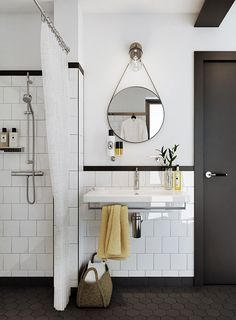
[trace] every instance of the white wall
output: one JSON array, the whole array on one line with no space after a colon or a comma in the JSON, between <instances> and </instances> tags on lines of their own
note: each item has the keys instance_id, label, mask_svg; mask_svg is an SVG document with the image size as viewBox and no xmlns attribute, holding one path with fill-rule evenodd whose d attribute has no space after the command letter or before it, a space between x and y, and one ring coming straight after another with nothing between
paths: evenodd
<instances>
[{"instance_id":1,"label":"white wall","mask_svg":"<svg viewBox=\"0 0 236 320\"><path fill-rule=\"evenodd\" d=\"M1 44L0 55L0 69L3 70L34 69L41 69L40 56L40 31L41 21L40 14L0 14L0 40Z\"/></svg>"},{"instance_id":2,"label":"white wall","mask_svg":"<svg viewBox=\"0 0 236 320\"><path fill-rule=\"evenodd\" d=\"M78 0L66 0L68 1L60 0L54 0L54 18L55 16L54 22L56 27L62 36L67 45L70 47L70 52L68 56L70 62L81 62L82 58L82 47L83 36L82 31L83 19Z\"/></svg>"},{"instance_id":3,"label":"white wall","mask_svg":"<svg viewBox=\"0 0 236 320\"><path fill-rule=\"evenodd\" d=\"M194 105L194 51L203 50L236 50L236 44L234 32L235 28L236 7L234 6L227 19L219 29L194 29L193 25L196 17L192 15L117 15L111 14L103 15L99 14L85 15L84 20L85 98L85 165L154 165L154 161L148 157L153 154L155 149L163 145L170 146L176 143L180 144L178 162L183 165L193 165L193 129L194 121L193 117ZM105 144L108 127L106 114L109 101L129 58L128 53L129 46L134 40L142 43L144 52L143 59L153 79L164 105L166 116L165 123L157 136L150 141L140 144L124 144L124 156L113 164L106 155Z\"/></svg>"}]
</instances>

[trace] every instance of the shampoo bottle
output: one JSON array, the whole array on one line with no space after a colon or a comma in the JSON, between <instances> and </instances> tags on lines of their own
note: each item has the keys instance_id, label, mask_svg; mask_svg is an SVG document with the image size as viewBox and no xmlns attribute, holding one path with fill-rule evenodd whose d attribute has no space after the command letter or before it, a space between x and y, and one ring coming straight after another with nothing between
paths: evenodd
<instances>
[{"instance_id":1,"label":"shampoo bottle","mask_svg":"<svg viewBox=\"0 0 236 320\"><path fill-rule=\"evenodd\" d=\"M16 128L12 128L12 130L9 134L9 147L13 148L17 148L18 146L18 134Z\"/></svg>"},{"instance_id":2,"label":"shampoo bottle","mask_svg":"<svg viewBox=\"0 0 236 320\"><path fill-rule=\"evenodd\" d=\"M174 188L176 191L180 191L182 188L182 174L180 170L179 165L176 166L176 171L174 173Z\"/></svg>"},{"instance_id":3,"label":"shampoo bottle","mask_svg":"<svg viewBox=\"0 0 236 320\"><path fill-rule=\"evenodd\" d=\"M6 128L2 128L2 132L0 134L0 147L5 148L9 146L9 141L8 137L9 139L8 133Z\"/></svg>"},{"instance_id":4,"label":"shampoo bottle","mask_svg":"<svg viewBox=\"0 0 236 320\"><path fill-rule=\"evenodd\" d=\"M115 155L115 138L113 130L110 129L107 137L107 155L110 157L114 157Z\"/></svg>"}]
</instances>

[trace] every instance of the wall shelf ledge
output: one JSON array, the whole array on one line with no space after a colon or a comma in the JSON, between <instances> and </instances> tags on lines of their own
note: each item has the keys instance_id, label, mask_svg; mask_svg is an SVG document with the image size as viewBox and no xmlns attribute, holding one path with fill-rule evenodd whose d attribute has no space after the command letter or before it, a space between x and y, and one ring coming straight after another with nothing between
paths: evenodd
<instances>
[{"instance_id":1,"label":"wall shelf ledge","mask_svg":"<svg viewBox=\"0 0 236 320\"><path fill-rule=\"evenodd\" d=\"M0 153L9 152L7 153L14 152L12 153L22 152L24 151L24 147L14 147L16 148L8 147L0 147Z\"/></svg>"}]
</instances>

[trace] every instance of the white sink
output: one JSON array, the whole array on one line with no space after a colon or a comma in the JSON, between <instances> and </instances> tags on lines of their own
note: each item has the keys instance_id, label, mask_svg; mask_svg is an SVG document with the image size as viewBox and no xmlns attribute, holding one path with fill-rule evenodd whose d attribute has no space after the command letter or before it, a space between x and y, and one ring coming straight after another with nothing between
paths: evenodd
<instances>
[{"instance_id":1,"label":"white sink","mask_svg":"<svg viewBox=\"0 0 236 320\"><path fill-rule=\"evenodd\" d=\"M180 203L184 203L188 201L188 195L181 191L165 190L160 187L158 188L142 188L138 190L134 190L130 188L94 188L83 195L83 199L84 203L157 203L161 202Z\"/></svg>"}]
</instances>

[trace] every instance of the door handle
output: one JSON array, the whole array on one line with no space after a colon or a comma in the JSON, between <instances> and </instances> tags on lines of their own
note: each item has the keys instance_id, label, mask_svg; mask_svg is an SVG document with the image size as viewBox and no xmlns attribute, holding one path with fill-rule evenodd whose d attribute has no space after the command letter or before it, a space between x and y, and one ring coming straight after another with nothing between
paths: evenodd
<instances>
[{"instance_id":1,"label":"door handle","mask_svg":"<svg viewBox=\"0 0 236 320\"><path fill-rule=\"evenodd\" d=\"M205 177L209 179L213 177L222 177L227 176L227 173L213 173L209 171L208 170L205 174Z\"/></svg>"}]
</instances>

